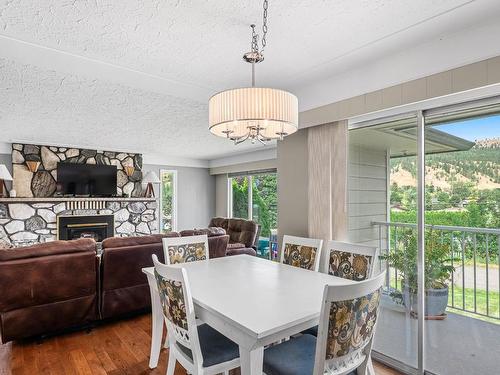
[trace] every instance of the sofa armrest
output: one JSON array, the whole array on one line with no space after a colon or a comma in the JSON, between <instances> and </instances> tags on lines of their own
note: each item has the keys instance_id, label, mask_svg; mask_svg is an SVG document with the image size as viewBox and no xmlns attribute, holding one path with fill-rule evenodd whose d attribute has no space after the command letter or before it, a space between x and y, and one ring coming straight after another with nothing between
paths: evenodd
<instances>
[{"instance_id":1,"label":"sofa armrest","mask_svg":"<svg viewBox=\"0 0 500 375\"><path fill-rule=\"evenodd\" d=\"M223 235L219 236L213 236L208 238L209 254L210 259L214 258L222 257L226 256L227 247L229 242L229 235Z\"/></svg>"}]
</instances>

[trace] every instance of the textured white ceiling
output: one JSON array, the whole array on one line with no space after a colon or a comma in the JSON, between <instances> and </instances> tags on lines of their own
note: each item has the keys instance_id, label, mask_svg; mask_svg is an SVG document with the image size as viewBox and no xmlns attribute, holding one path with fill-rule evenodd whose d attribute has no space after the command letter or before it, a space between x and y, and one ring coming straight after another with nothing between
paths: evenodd
<instances>
[{"instance_id":1,"label":"textured white ceiling","mask_svg":"<svg viewBox=\"0 0 500 375\"><path fill-rule=\"evenodd\" d=\"M240 60L249 45L249 22L261 23L261 1L239 0L173 1L151 0L101 0L89 1L67 0L0 0L0 38L22 44L23 48L45 48L46 58L33 58L27 63L25 52L20 58L0 54L0 123L3 129L7 125L6 139L31 139L51 143L67 143L151 152L200 159L208 159L251 149L251 145L234 146L229 142L211 136L207 129L207 100L211 93L231 87L248 85L250 68ZM392 53L481 24L497 20L500 13L500 0L338 0L332 1L270 0L268 45L265 62L257 68L257 83L292 90L311 107L324 101L305 89L328 77L361 67ZM89 68L76 70L76 64L57 65L53 54L70 55ZM95 62L106 63L106 69L115 69L115 76L128 77L126 82L98 73ZM150 90L144 87L140 74L146 74L164 86ZM189 88L181 93L177 83ZM104 131L106 136L97 136L98 131ZM301 92L307 93L307 98L300 97Z\"/></svg>"}]
</instances>

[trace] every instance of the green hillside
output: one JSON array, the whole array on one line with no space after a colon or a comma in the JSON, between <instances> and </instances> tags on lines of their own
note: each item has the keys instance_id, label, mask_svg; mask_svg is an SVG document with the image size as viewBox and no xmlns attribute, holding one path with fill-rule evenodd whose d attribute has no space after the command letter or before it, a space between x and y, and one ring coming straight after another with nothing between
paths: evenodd
<instances>
[{"instance_id":1,"label":"green hillside","mask_svg":"<svg viewBox=\"0 0 500 375\"><path fill-rule=\"evenodd\" d=\"M479 190L487 190L500 187L500 138L477 140L476 145L468 151L453 152L440 154L426 155L426 177L428 180L428 184L433 184L439 186L444 190L451 190L453 183L457 182L470 183L474 184ZM415 185L417 182L408 183L410 174L415 180L416 174L416 162L415 157L400 157L391 160L391 172L393 175L391 182L399 186L408 186ZM406 175L406 179L402 177Z\"/></svg>"}]
</instances>

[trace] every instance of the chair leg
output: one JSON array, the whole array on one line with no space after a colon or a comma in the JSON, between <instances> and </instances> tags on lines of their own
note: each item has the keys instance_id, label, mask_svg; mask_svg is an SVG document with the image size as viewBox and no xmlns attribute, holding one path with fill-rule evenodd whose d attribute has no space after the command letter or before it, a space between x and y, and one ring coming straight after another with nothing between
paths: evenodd
<instances>
[{"instance_id":1,"label":"chair leg","mask_svg":"<svg viewBox=\"0 0 500 375\"><path fill-rule=\"evenodd\" d=\"M168 364L166 375L174 375L176 360L173 354L170 351L169 355Z\"/></svg>"},{"instance_id":2,"label":"chair leg","mask_svg":"<svg viewBox=\"0 0 500 375\"><path fill-rule=\"evenodd\" d=\"M361 365L357 368L357 374L360 375L375 375L375 373L371 357L372 356L368 355Z\"/></svg>"},{"instance_id":3,"label":"chair leg","mask_svg":"<svg viewBox=\"0 0 500 375\"><path fill-rule=\"evenodd\" d=\"M169 348L169 333L167 329L164 343L163 348L167 348L165 349Z\"/></svg>"}]
</instances>

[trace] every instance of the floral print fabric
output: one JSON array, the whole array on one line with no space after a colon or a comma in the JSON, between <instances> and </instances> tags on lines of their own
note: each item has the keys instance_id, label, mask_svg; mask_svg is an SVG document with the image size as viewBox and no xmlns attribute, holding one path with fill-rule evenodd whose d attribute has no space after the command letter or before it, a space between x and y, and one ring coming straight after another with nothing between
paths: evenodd
<instances>
[{"instance_id":1,"label":"floral print fabric","mask_svg":"<svg viewBox=\"0 0 500 375\"><path fill-rule=\"evenodd\" d=\"M207 259L207 250L204 242L200 243L196 243L179 245L172 245L168 247L168 256L171 264L179 263L183 263Z\"/></svg>"},{"instance_id":2,"label":"floral print fabric","mask_svg":"<svg viewBox=\"0 0 500 375\"><path fill-rule=\"evenodd\" d=\"M286 243L285 245L283 263L297 267L310 270L314 270L315 260L316 260L317 248L315 247Z\"/></svg>"},{"instance_id":3,"label":"floral print fabric","mask_svg":"<svg viewBox=\"0 0 500 375\"><path fill-rule=\"evenodd\" d=\"M163 312L166 318L174 325L187 331L188 327L187 320L187 316L185 302L182 285L180 281L169 280L158 274L155 269L155 274Z\"/></svg>"},{"instance_id":4,"label":"floral print fabric","mask_svg":"<svg viewBox=\"0 0 500 375\"><path fill-rule=\"evenodd\" d=\"M372 337L374 327L376 322L380 298L381 288L369 295L351 300L332 302L330 309L326 355L327 360L344 356L364 347Z\"/></svg>"},{"instance_id":5,"label":"floral print fabric","mask_svg":"<svg viewBox=\"0 0 500 375\"><path fill-rule=\"evenodd\" d=\"M372 256L365 255L342 251L334 250L330 250L329 269L329 274L334 276L343 277L341 278L357 281L361 281L367 279L369 275L372 261Z\"/></svg>"}]
</instances>

